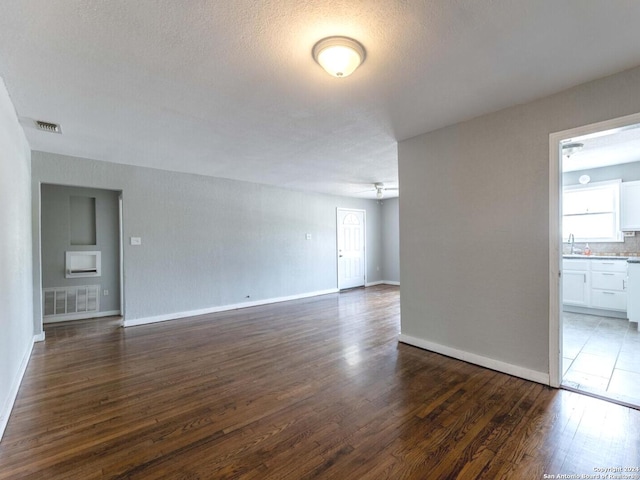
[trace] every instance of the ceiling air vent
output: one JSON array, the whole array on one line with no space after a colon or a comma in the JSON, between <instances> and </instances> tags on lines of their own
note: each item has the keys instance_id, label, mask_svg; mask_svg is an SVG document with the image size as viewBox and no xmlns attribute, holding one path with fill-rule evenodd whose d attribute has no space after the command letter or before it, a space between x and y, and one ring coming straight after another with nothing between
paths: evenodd
<instances>
[{"instance_id":1,"label":"ceiling air vent","mask_svg":"<svg viewBox=\"0 0 640 480\"><path fill-rule=\"evenodd\" d=\"M59 124L37 120L35 121L36 127L40 130L45 131L50 133L54 133L61 134L61 128Z\"/></svg>"}]
</instances>

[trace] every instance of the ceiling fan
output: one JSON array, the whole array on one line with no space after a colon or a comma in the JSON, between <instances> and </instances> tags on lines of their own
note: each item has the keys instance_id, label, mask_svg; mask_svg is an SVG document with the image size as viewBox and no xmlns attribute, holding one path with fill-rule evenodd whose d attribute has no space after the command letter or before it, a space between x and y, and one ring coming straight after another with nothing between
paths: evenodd
<instances>
[{"instance_id":1,"label":"ceiling fan","mask_svg":"<svg viewBox=\"0 0 640 480\"><path fill-rule=\"evenodd\" d=\"M387 191L396 191L400 189L397 187L385 187L384 183L380 182L375 182L377 183L373 183L373 189L369 189L364 191L366 192L375 190L376 192L376 198L381 199L384 197L384 192Z\"/></svg>"}]
</instances>

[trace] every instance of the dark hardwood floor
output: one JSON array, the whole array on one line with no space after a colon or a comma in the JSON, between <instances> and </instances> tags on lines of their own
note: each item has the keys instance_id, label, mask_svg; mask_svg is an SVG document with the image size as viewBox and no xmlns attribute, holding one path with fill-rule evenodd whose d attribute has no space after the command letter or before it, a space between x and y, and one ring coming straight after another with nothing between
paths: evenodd
<instances>
[{"instance_id":1,"label":"dark hardwood floor","mask_svg":"<svg viewBox=\"0 0 640 480\"><path fill-rule=\"evenodd\" d=\"M399 292L397 287L381 286L314 298L125 329L114 319L77 322L46 327L47 342L36 345L0 448L0 479L92 479L97 478L166 479L233 478L260 479L334 478L338 479L543 478L543 474L594 474L595 468L640 466L640 412L571 392L559 391L399 343Z\"/></svg>"}]
</instances>

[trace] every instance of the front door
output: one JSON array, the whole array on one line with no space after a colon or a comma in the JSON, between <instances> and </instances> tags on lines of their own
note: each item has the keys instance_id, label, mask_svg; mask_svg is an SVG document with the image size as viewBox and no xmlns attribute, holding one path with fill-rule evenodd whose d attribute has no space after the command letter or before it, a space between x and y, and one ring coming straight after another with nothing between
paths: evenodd
<instances>
[{"instance_id":1,"label":"front door","mask_svg":"<svg viewBox=\"0 0 640 480\"><path fill-rule=\"evenodd\" d=\"M337 261L338 267L338 289L344 289L351 288L365 285L365 214L364 210L351 210L338 208L337 211L337 241L338 257Z\"/></svg>"}]
</instances>

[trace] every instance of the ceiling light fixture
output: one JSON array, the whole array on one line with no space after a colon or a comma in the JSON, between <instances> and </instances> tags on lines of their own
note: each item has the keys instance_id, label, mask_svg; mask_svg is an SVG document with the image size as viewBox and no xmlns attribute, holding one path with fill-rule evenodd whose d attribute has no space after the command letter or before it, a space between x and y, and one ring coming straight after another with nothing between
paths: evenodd
<instances>
[{"instance_id":1,"label":"ceiling light fixture","mask_svg":"<svg viewBox=\"0 0 640 480\"><path fill-rule=\"evenodd\" d=\"M312 52L314 60L321 66L331 75L338 78L346 77L352 74L364 61L366 55L364 47L357 41L347 37L337 36L325 38L317 42L313 48Z\"/></svg>"},{"instance_id":2,"label":"ceiling light fixture","mask_svg":"<svg viewBox=\"0 0 640 480\"><path fill-rule=\"evenodd\" d=\"M583 175L579 177L579 183L583 185L585 185L589 183L591 179L589 175Z\"/></svg>"},{"instance_id":3,"label":"ceiling light fixture","mask_svg":"<svg viewBox=\"0 0 640 480\"><path fill-rule=\"evenodd\" d=\"M576 142L574 143L569 143L562 146L562 150L563 156L569 157L583 149L584 145L585 144L581 143Z\"/></svg>"}]
</instances>

